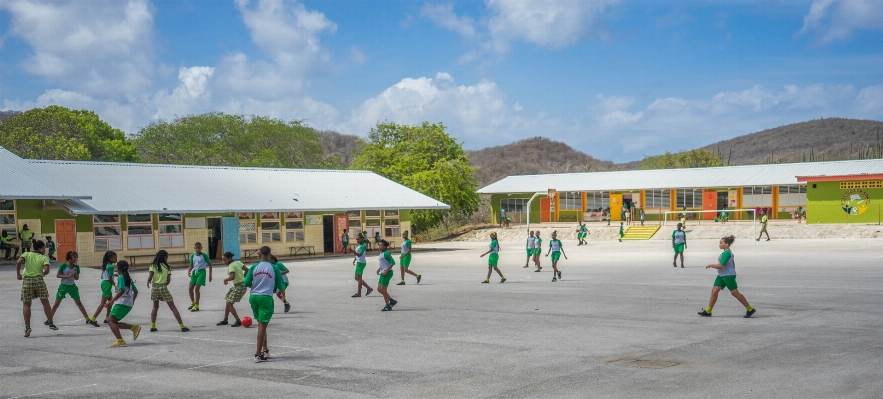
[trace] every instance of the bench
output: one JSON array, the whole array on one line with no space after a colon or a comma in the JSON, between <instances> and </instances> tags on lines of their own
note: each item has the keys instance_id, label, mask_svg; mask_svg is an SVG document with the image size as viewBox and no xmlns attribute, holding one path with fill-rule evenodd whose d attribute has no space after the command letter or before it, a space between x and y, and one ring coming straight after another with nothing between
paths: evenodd
<instances>
[{"instance_id":1,"label":"bench","mask_svg":"<svg viewBox=\"0 0 883 399\"><path fill-rule=\"evenodd\" d=\"M259 251L259 248L255 248L257 249L242 249L242 258L245 259L246 259L250 257Z\"/></svg>"},{"instance_id":2,"label":"bench","mask_svg":"<svg viewBox=\"0 0 883 399\"><path fill-rule=\"evenodd\" d=\"M149 257L152 259L156 254L146 254L144 255L129 255L128 257L130 260L130 266L133 267L135 266L135 259L141 257ZM176 256L184 256L184 262L187 263L189 262L189 257L190 253L169 253L169 258Z\"/></svg>"},{"instance_id":3,"label":"bench","mask_svg":"<svg viewBox=\"0 0 883 399\"><path fill-rule=\"evenodd\" d=\"M314 255L315 251L314 250L314 246L292 246L290 247L289 248L290 252L290 256L294 256L302 252L306 252L306 254L310 255Z\"/></svg>"}]
</instances>

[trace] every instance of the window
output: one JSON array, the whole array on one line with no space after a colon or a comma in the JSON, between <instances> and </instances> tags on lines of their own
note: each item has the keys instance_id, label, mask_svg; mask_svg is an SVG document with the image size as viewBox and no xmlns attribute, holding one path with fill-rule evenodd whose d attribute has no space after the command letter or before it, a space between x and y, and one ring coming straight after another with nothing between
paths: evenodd
<instances>
[{"instance_id":1,"label":"window","mask_svg":"<svg viewBox=\"0 0 883 399\"><path fill-rule=\"evenodd\" d=\"M127 215L127 249L151 249L155 248L152 218L152 214L135 214L133 215Z\"/></svg>"},{"instance_id":2,"label":"window","mask_svg":"<svg viewBox=\"0 0 883 399\"><path fill-rule=\"evenodd\" d=\"M806 185L787 185L785 186L779 186L779 194L806 194Z\"/></svg>"},{"instance_id":3,"label":"window","mask_svg":"<svg viewBox=\"0 0 883 399\"><path fill-rule=\"evenodd\" d=\"M279 213L271 212L266 212L261 214L261 221L260 225L261 231L261 243L274 242L281 242L282 240L281 222L279 219Z\"/></svg>"},{"instance_id":4,"label":"window","mask_svg":"<svg viewBox=\"0 0 883 399\"><path fill-rule=\"evenodd\" d=\"M254 213L238 213L239 221L239 241L244 244L249 243L257 243L257 226Z\"/></svg>"},{"instance_id":5,"label":"window","mask_svg":"<svg viewBox=\"0 0 883 399\"><path fill-rule=\"evenodd\" d=\"M378 210L366 210L365 213L366 218L371 217L379 217L381 216L381 212Z\"/></svg>"},{"instance_id":6,"label":"window","mask_svg":"<svg viewBox=\"0 0 883 399\"><path fill-rule=\"evenodd\" d=\"M702 208L702 189L677 189L676 192L676 206L678 210L685 208Z\"/></svg>"},{"instance_id":7,"label":"window","mask_svg":"<svg viewBox=\"0 0 883 399\"><path fill-rule=\"evenodd\" d=\"M183 226L182 222L183 218L181 214L159 214L158 216L159 226L159 244L160 248L175 248L184 247L184 243Z\"/></svg>"},{"instance_id":8,"label":"window","mask_svg":"<svg viewBox=\"0 0 883 399\"><path fill-rule=\"evenodd\" d=\"M587 199L586 200L586 211L595 212L600 212L608 208L610 203L609 200L609 192L604 192L599 191L595 192L586 192Z\"/></svg>"},{"instance_id":9,"label":"window","mask_svg":"<svg viewBox=\"0 0 883 399\"><path fill-rule=\"evenodd\" d=\"M874 188L883 188L883 181L851 181L847 182L840 182L840 189L851 189ZM803 186L805 191L805 185Z\"/></svg>"},{"instance_id":10,"label":"window","mask_svg":"<svg viewBox=\"0 0 883 399\"><path fill-rule=\"evenodd\" d=\"M768 186L764 187L760 186L754 186L750 187L744 187L743 190L742 207L767 207L772 205L772 187Z\"/></svg>"},{"instance_id":11,"label":"window","mask_svg":"<svg viewBox=\"0 0 883 399\"><path fill-rule=\"evenodd\" d=\"M118 215L93 215L94 250L101 252L111 250L122 250L122 240L120 218Z\"/></svg>"},{"instance_id":12,"label":"window","mask_svg":"<svg viewBox=\"0 0 883 399\"><path fill-rule=\"evenodd\" d=\"M348 228L349 236L352 238L356 237L362 230L362 224L360 219L349 219L348 222Z\"/></svg>"},{"instance_id":13,"label":"window","mask_svg":"<svg viewBox=\"0 0 883 399\"><path fill-rule=\"evenodd\" d=\"M560 197L559 202L560 210L580 210L582 206L582 196L580 192L562 192L558 194Z\"/></svg>"},{"instance_id":14,"label":"window","mask_svg":"<svg viewBox=\"0 0 883 399\"><path fill-rule=\"evenodd\" d=\"M502 198L500 201L500 208L508 213L517 212L525 212L527 209L527 205L528 199L522 198Z\"/></svg>"},{"instance_id":15,"label":"window","mask_svg":"<svg viewBox=\"0 0 883 399\"><path fill-rule=\"evenodd\" d=\"M380 211L365 211L366 218L365 221L365 230L369 237L374 237L379 232L382 236L381 226Z\"/></svg>"},{"instance_id":16,"label":"window","mask_svg":"<svg viewBox=\"0 0 883 399\"><path fill-rule=\"evenodd\" d=\"M383 223L384 227L384 236L389 237L400 236L399 217L399 210L385 210L384 213L385 218Z\"/></svg>"},{"instance_id":17,"label":"window","mask_svg":"<svg viewBox=\"0 0 883 399\"><path fill-rule=\"evenodd\" d=\"M0 200L0 231L6 231L9 237L16 237L17 230L14 200Z\"/></svg>"},{"instance_id":18,"label":"window","mask_svg":"<svg viewBox=\"0 0 883 399\"><path fill-rule=\"evenodd\" d=\"M241 220L254 220L256 219L255 214L256 213L250 212L244 212L238 214L238 218Z\"/></svg>"},{"instance_id":19,"label":"window","mask_svg":"<svg viewBox=\"0 0 883 399\"><path fill-rule=\"evenodd\" d=\"M361 211L357 210L348 210L350 211L346 211L346 215L351 219L361 219Z\"/></svg>"},{"instance_id":20,"label":"window","mask_svg":"<svg viewBox=\"0 0 883 399\"><path fill-rule=\"evenodd\" d=\"M770 186L763 187L759 186L755 186L751 187L747 187L743 188L743 195L772 195L772 187Z\"/></svg>"},{"instance_id":21,"label":"window","mask_svg":"<svg viewBox=\"0 0 883 399\"><path fill-rule=\"evenodd\" d=\"M304 231L303 212L287 212L285 219L285 241L304 241Z\"/></svg>"},{"instance_id":22,"label":"window","mask_svg":"<svg viewBox=\"0 0 883 399\"><path fill-rule=\"evenodd\" d=\"M670 209L670 190L645 190L645 208L655 208Z\"/></svg>"}]
</instances>

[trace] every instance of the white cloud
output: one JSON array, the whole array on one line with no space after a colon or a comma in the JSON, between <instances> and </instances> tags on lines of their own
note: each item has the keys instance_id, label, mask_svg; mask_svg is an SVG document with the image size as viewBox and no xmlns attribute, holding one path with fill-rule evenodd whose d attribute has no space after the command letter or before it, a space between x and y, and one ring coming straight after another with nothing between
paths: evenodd
<instances>
[{"instance_id":1,"label":"white cloud","mask_svg":"<svg viewBox=\"0 0 883 399\"><path fill-rule=\"evenodd\" d=\"M811 31L816 31L822 44L847 38L856 30L883 30L883 1L875 0L814 0L807 14L804 18L804 24L795 35L801 35Z\"/></svg>"},{"instance_id":2,"label":"white cloud","mask_svg":"<svg viewBox=\"0 0 883 399\"><path fill-rule=\"evenodd\" d=\"M562 48L573 44L587 36L598 36L602 37L606 35L601 18L605 10L617 0L580 1L564 0L487 0L487 6L492 15L488 23L488 28L494 50L499 53L508 52L512 41L523 41L551 48Z\"/></svg>"},{"instance_id":3,"label":"white cloud","mask_svg":"<svg viewBox=\"0 0 883 399\"><path fill-rule=\"evenodd\" d=\"M434 4L426 3L422 8L420 13L422 17L428 18L436 24L447 29L457 33L466 38L472 38L475 34L475 20L467 16L459 17L453 11L454 3L442 4Z\"/></svg>"},{"instance_id":4,"label":"white cloud","mask_svg":"<svg viewBox=\"0 0 883 399\"><path fill-rule=\"evenodd\" d=\"M368 57L360 50L353 44L350 51L350 61L358 65L362 65L368 62Z\"/></svg>"}]
</instances>

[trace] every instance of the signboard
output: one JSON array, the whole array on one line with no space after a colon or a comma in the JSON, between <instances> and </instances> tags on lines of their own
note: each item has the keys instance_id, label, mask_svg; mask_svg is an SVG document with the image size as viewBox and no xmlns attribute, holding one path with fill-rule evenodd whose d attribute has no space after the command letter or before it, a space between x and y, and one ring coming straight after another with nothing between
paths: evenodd
<instances>
[{"instance_id":1,"label":"signboard","mask_svg":"<svg viewBox=\"0 0 883 399\"><path fill-rule=\"evenodd\" d=\"M322 216L320 215L309 215L306 217L307 223L305 224L310 225L321 225L322 223Z\"/></svg>"}]
</instances>

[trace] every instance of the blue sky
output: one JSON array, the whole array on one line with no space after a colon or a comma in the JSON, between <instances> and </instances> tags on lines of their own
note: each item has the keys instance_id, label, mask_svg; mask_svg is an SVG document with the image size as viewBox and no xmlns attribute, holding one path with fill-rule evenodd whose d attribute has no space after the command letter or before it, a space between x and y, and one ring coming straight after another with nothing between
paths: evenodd
<instances>
[{"instance_id":1,"label":"blue sky","mask_svg":"<svg viewBox=\"0 0 883 399\"><path fill-rule=\"evenodd\" d=\"M287 120L304 119L310 126L364 136L379 120L403 123L442 122L470 150L536 136L554 138L601 159L628 161L667 150L686 149L780 125L825 117L842 117L883 120L883 0L752 1L500 0L472 1L391 1L355 0L293 1L271 0L202 1L70 1L0 0L0 109L22 110L52 104L94 111L111 124L131 134L155 119L209 111L269 115Z\"/></svg>"}]
</instances>

